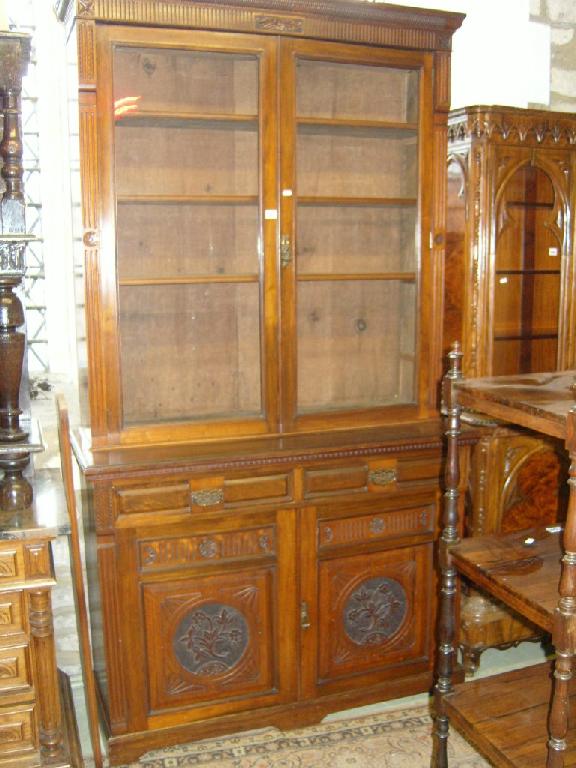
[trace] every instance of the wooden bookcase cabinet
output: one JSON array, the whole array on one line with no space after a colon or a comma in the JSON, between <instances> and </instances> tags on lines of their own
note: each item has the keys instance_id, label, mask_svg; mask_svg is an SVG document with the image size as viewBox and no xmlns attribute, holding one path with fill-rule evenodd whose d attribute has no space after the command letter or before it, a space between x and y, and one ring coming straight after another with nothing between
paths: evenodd
<instances>
[{"instance_id":1,"label":"wooden bookcase cabinet","mask_svg":"<svg viewBox=\"0 0 576 768\"><path fill-rule=\"evenodd\" d=\"M84 1L59 5L78 38L90 437L79 436L75 450L87 481L85 512L95 659L111 762L127 762L155 746L270 723L290 727L352 705L425 690L432 684L433 544L437 523L441 442L436 398L441 369L446 133L451 38L463 15L339 0L249 0L242 2Z\"/></svg>"},{"instance_id":2,"label":"wooden bookcase cabinet","mask_svg":"<svg viewBox=\"0 0 576 768\"><path fill-rule=\"evenodd\" d=\"M462 339L466 377L540 372L575 367L573 239L576 122L570 114L508 107L472 106L450 112L448 134L447 243L447 291L445 344ZM555 522L565 511L565 500L557 496L568 469L562 444L549 438L503 424L487 428L474 454L471 482L471 508L467 526L469 533L481 535ZM463 601L461 639L467 669L473 672L485 647L506 646L540 635L536 627L473 590ZM531 497L534 475L540 476L537 499Z\"/></svg>"}]
</instances>

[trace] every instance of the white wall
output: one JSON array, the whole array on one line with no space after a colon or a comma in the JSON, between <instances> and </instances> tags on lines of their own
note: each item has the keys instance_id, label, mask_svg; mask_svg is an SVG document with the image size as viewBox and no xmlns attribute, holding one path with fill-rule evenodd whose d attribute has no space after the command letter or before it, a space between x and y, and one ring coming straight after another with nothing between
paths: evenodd
<instances>
[{"instance_id":1,"label":"white wall","mask_svg":"<svg viewBox=\"0 0 576 768\"><path fill-rule=\"evenodd\" d=\"M428 0L393 0L396 4L462 12L467 14L462 27L454 34L452 65L452 108L477 104L496 104L520 107L526 107L530 104L548 106L550 93L550 28L544 25L529 21L530 0Z\"/></svg>"}]
</instances>

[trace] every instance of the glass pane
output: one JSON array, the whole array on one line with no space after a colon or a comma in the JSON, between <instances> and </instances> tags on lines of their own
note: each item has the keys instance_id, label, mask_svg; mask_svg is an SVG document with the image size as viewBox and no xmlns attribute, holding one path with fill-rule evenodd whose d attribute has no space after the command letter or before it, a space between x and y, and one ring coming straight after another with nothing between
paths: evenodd
<instances>
[{"instance_id":1,"label":"glass pane","mask_svg":"<svg viewBox=\"0 0 576 768\"><path fill-rule=\"evenodd\" d=\"M493 355L493 375L511 375L526 372L548 372L556 369L557 361L557 337L541 339L534 339L528 344L519 340L495 340Z\"/></svg>"},{"instance_id":2,"label":"glass pane","mask_svg":"<svg viewBox=\"0 0 576 768\"><path fill-rule=\"evenodd\" d=\"M299 274L310 273L357 273L414 272L416 268L416 206L367 206L299 205L297 213L297 229L298 237L296 245L297 266Z\"/></svg>"},{"instance_id":3,"label":"glass pane","mask_svg":"<svg viewBox=\"0 0 576 768\"><path fill-rule=\"evenodd\" d=\"M418 185L418 168L417 135L415 131L405 129L401 130L308 125L301 125L298 130L297 149L297 175L299 196L386 197L416 197Z\"/></svg>"},{"instance_id":4,"label":"glass pane","mask_svg":"<svg viewBox=\"0 0 576 768\"><path fill-rule=\"evenodd\" d=\"M344 119L348 118L397 122L416 122L418 112L418 72L384 67L309 60L299 60L297 64L297 115Z\"/></svg>"},{"instance_id":5,"label":"glass pane","mask_svg":"<svg viewBox=\"0 0 576 768\"><path fill-rule=\"evenodd\" d=\"M561 279L560 267L562 250L561 231L558 227L555 190L548 175L536 167L526 165L519 169L508 182L501 199L495 261L494 314L494 345L493 372L519 373L538 372L555 369L559 315Z\"/></svg>"},{"instance_id":6,"label":"glass pane","mask_svg":"<svg viewBox=\"0 0 576 768\"><path fill-rule=\"evenodd\" d=\"M391 280L358 281L307 281L300 284L297 319L299 344L298 351L298 391L300 410L304 412L312 410L362 408L415 402L415 345L416 288L414 283Z\"/></svg>"},{"instance_id":7,"label":"glass pane","mask_svg":"<svg viewBox=\"0 0 576 768\"><path fill-rule=\"evenodd\" d=\"M115 174L117 241L117 269L120 283L119 322L123 416L126 426L161 421L255 417L262 417L260 220L259 101L259 57L230 53L125 46L114 50Z\"/></svg>"},{"instance_id":8,"label":"glass pane","mask_svg":"<svg viewBox=\"0 0 576 768\"><path fill-rule=\"evenodd\" d=\"M254 416L261 414L259 299L259 285L254 284L231 284L121 287L120 292L120 330L124 416L125 424L197 418Z\"/></svg>"},{"instance_id":9,"label":"glass pane","mask_svg":"<svg viewBox=\"0 0 576 768\"><path fill-rule=\"evenodd\" d=\"M216 121L203 122L185 121L179 127L158 119L156 124L142 125L140 120L120 122L116 130L115 161L117 194L126 196L145 195L256 195L258 191L258 132L256 123L239 124Z\"/></svg>"},{"instance_id":10,"label":"glass pane","mask_svg":"<svg viewBox=\"0 0 576 768\"><path fill-rule=\"evenodd\" d=\"M114 98L117 114L122 114L122 110L137 111L179 111L209 114L234 114L255 115L258 110L258 93L255 87L258 77L258 61L256 57L236 54L169 49L155 49L120 47L115 50L114 75Z\"/></svg>"},{"instance_id":11,"label":"glass pane","mask_svg":"<svg viewBox=\"0 0 576 768\"><path fill-rule=\"evenodd\" d=\"M259 274L258 240L259 212L256 204L231 204L125 203L118 206L117 220L118 240L118 267L120 279L156 278L208 274L217 275L240 274Z\"/></svg>"}]
</instances>

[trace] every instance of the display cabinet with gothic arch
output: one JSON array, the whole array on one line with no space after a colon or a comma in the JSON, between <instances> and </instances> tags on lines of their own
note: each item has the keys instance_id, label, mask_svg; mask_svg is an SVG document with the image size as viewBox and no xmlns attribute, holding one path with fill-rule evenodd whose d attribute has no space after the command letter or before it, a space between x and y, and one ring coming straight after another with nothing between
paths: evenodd
<instances>
[{"instance_id":1,"label":"display cabinet with gothic arch","mask_svg":"<svg viewBox=\"0 0 576 768\"><path fill-rule=\"evenodd\" d=\"M462 340L466 377L544 372L575 367L574 223L576 156L576 119L565 113L492 106L473 106L449 113L446 296L444 340L446 347L454 340ZM536 523L553 523L563 516L564 503L557 490L566 472L562 447L549 440L500 425L488 425L473 455L469 531L477 534L528 527ZM484 648L495 645L503 647L539 635L534 627L475 592L463 601L461 639L468 668L473 671Z\"/></svg>"}]
</instances>

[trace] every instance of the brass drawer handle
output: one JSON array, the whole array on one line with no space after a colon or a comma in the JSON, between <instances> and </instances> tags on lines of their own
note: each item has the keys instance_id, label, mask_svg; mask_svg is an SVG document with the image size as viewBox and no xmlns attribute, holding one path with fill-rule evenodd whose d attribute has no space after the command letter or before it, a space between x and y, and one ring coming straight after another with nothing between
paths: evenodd
<instances>
[{"instance_id":1,"label":"brass drawer handle","mask_svg":"<svg viewBox=\"0 0 576 768\"><path fill-rule=\"evenodd\" d=\"M190 496L191 503L202 507L213 506L217 505L223 502L224 498L224 493L223 489L206 489L192 492Z\"/></svg>"},{"instance_id":2,"label":"brass drawer handle","mask_svg":"<svg viewBox=\"0 0 576 768\"><path fill-rule=\"evenodd\" d=\"M309 614L308 604L304 600L300 607L300 621L302 629L306 629L310 628L311 624Z\"/></svg>"},{"instance_id":3,"label":"brass drawer handle","mask_svg":"<svg viewBox=\"0 0 576 768\"><path fill-rule=\"evenodd\" d=\"M383 486L391 484L397 481L397 473L396 469L376 469L370 471L368 475L369 483L376 485Z\"/></svg>"}]
</instances>

